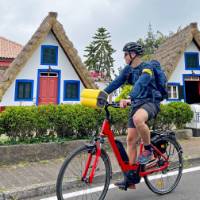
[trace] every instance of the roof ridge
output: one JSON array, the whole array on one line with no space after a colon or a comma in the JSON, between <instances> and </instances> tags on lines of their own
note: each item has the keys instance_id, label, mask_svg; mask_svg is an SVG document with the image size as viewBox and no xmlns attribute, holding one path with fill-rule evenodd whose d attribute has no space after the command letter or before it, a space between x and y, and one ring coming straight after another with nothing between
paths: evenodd
<instances>
[{"instance_id":1,"label":"roof ridge","mask_svg":"<svg viewBox=\"0 0 200 200\"><path fill-rule=\"evenodd\" d=\"M200 47L200 39L199 41L197 37L198 37L200 36L200 33L198 29L197 23L193 22L194 23L191 23L182 29L180 29L174 34L166 39L166 41L162 44L161 44L154 54L154 59L155 59L159 60L164 67L168 78L170 77L177 65L180 59L180 57L185 50L186 48L193 39L195 40L198 47Z\"/></svg>"},{"instance_id":2,"label":"roof ridge","mask_svg":"<svg viewBox=\"0 0 200 200\"><path fill-rule=\"evenodd\" d=\"M193 22L191 23L182 29L178 31L172 35L167 38L168 39L170 39L177 36L179 34L185 31L190 28L191 29L196 29L198 32L197 22ZM192 30L191 31L192 33Z\"/></svg>"},{"instance_id":3,"label":"roof ridge","mask_svg":"<svg viewBox=\"0 0 200 200\"><path fill-rule=\"evenodd\" d=\"M48 14L48 16L52 17L57 18L57 14L58 16L57 12L50 11Z\"/></svg>"}]
</instances>

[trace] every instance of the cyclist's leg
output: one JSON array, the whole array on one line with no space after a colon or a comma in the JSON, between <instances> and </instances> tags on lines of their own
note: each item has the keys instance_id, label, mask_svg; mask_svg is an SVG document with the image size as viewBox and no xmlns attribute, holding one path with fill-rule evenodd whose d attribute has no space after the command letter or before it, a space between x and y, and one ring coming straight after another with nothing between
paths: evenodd
<instances>
[{"instance_id":1,"label":"cyclist's leg","mask_svg":"<svg viewBox=\"0 0 200 200\"><path fill-rule=\"evenodd\" d=\"M133 121L135 125L136 129L141 136L141 137L143 141L144 145L149 145L150 143L150 132L149 128L146 123L146 122L148 119L148 112L142 108L139 108L136 112L133 117Z\"/></svg>"},{"instance_id":2,"label":"cyclist's leg","mask_svg":"<svg viewBox=\"0 0 200 200\"><path fill-rule=\"evenodd\" d=\"M145 150L139 158L138 160L141 164L145 164L149 162L151 159L153 154L152 149L150 143L150 130L146 123L149 120L155 117L159 111L159 107L157 106L153 103L147 103L145 104L144 104L137 110L133 116L133 122L144 143L144 146Z\"/></svg>"},{"instance_id":3,"label":"cyclist's leg","mask_svg":"<svg viewBox=\"0 0 200 200\"><path fill-rule=\"evenodd\" d=\"M129 158L129 162L130 164L134 164L136 162L137 152L136 144L139 136L139 134L137 130L133 121L133 116L137 110L137 108L132 107L132 109L130 111L128 119L128 127L127 144L127 153Z\"/></svg>"},{"instance_id":4,"label":"cyclist's leg","mask_svg":"<svg viewBox=\"0 0 200 200\"><path fill-rule=\"evenodd\" d=\"M137 131L136 128L128 128L127 143L127 152L129 159L129 164L134 164L136 162L137 152L137 148L136 143L137 145L138 136L139 136Z\"/></svg>"},{"instance_id":5,"label":"cyclist's leg","mask_svg":"<svg viewBox=\"0 0 200 200\"><path fill-rule=\"evenodd\" d=\"M131 164L135 163L136 157L137 155L136 144L138 136L137 130L136 129L133 123L132 117L134 112L137 110L133 109L129 114L128 123L128 127L127 144L127 152L129 159L129 163ZM124 180L116 182L115 185L122 189L126 190L128 188L135 189L135 184L130 181L128 177L128 174L124 174Z\"/></svg>"},{"instance_id":6,"label":"cyclist's leg","mask_svg":"<svg viewBox=\"0 0 200 200\"><path fill-rule=\"evenodd\" d=\"M138 137L138 134L136 128L132 128L128 128L127 143L127 152L129 159L129 164L134 164L136 162L137 154L137 150L136 145ZM133 175L130 174L133 172L129 171L128 173L124 174L124 180L115 183L116 187L117 186L121 189L122 189L126 190L127 188L131 189L135 189L135 183L132 181ZM129 122L129 127L130 127L130 123ZM132 127L133 125L133 124L131 125Z\"/></svg>"},{"instance_id":7,"label":"cyclist's leg","mask_svg":"<svg viewBox=\"0 0 200 200\"><path fill-rule=\"evenodd\" d=\"M133 122L138 132L141 136L143 140L145 146L150 144L150 132L149 128L146 123L149 120L153 118L155 118L159 111L160 110L159 105L154 103L149 102L144 104L134 113L133 118Z\"/></svg>"}]
</instances>

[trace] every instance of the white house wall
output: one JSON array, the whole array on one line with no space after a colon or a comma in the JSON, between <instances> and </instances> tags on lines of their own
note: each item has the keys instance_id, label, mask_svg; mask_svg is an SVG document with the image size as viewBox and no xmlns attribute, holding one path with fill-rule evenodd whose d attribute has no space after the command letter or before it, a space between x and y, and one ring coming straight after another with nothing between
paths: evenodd
<instances>
[{"instance_id":1,"label":"white house wall","mask_svg":"<svg viewBox=\"0 0 200 200\"><path fill-rule=\"evenodd\" d=\"M183 74L192 74L192 70L185 70L185 62L184 53L181 57L181 58L173 73L169 79L168 82L172 82L181 83L179 84L183 85ZM185 51L186 52L198 52L200 56L200 53L197 47L193 41L187 48ZM196 74L200 74L200 70L193 70Z\"/></svg>"},{"instance_id":2,"label":"white house wall","mask_svg":"<svg viewBox=\"0 0 200 200\"><path fill-rule=\"evenodd\" d=\"M4 95L0 104L2 106L8 106L12 105L16 106L21 105L32 105L36 104L37 94L38 69L48 69L49 67L50 66L42 65L40 64L41 54L41 45L53 45L58 46L58 65L56 66L51 66L51 69L61 70L60 89L60 103L74 103L70 101L63 101L64 80L80 80L77 74L73 67L69 61L63 50L54 36L50 31L43 43L37 48L33 54L29 59L23 68L18 74L16 78L17 79L27 79L34 80L33 93L33 101L15 101L15 81L13 81L13 82ZM80 81L80 91L84 88L83 83Z\"/></svg>"}]
</instances>

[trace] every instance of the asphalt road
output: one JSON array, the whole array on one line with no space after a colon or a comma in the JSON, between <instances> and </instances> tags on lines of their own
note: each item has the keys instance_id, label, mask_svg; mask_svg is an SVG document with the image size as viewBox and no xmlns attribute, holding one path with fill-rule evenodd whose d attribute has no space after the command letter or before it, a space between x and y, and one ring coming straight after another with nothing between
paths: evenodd
<instances>
[{"instance_id":1,"label":"asphalt road","mask_svg":"<svg viewBox=\"0 0 200 200\"><path fill-rule=\"evenodd\" d=\"M200 183L199 185L200 179L200 171L184 174L177 188L171 193L163 196L157 195L151 192L144 183L138 185L137 190L133 191L130 190L126 192L117 190L117 189L110 190L107 196L107 199L123 200L200 200Z\"/></svg>"},{"instance_id":2,"label":"asphalt road","mask_svg":"<svg viewBox=\"0 0 200 200\"><path fill-rule=\"evenodd\" d=\"M176 189L171 193L166 195L161 196L156 194L152 193L145 184L144 182L143 182L138 185L136 190L133 190L123 191L116 188L110 189L109 190L107 194L105 199L110 200L124 200L122 199L129 200L180 200L200 200L200 167L198 170L189 172L188 173L184 173L180 182ZM38 197L30 200L56 200L55 194L51 194L53 195L48 196ZM74 200L77 198L69 198L69 200ZM94 194L93 200L95 200L95 196Z\"/></svg>"}]
</instances>

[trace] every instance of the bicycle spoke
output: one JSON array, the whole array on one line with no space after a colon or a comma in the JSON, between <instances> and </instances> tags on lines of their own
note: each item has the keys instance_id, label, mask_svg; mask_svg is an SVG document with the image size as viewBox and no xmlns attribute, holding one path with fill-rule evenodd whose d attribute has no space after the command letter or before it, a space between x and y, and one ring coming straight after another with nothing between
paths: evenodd
<instances>
[{"instance_id":1,"label":"bicycle spoke","mask_svg":"<svg viewBox=\"0 0 200 200\"><path fill-rule=\"evenodd\" d=\"M175 144L177 143L167 138L165 144L167 144L167 146L165 152L165 156L168 158L169 166L168 168L153 174L150 176L145 177L145 181L148 187L154 192L160 194L164 194L169 192L173 190L179 182L182 172L183 165L182 164L182 156L178 145ZM157 165L151 169L153 169L159 168L164 165L165 161L164 158L158 155L157 158ZM147 165L148 170L152 168L150 167L152 166L148 167ZM164 140L163 143L164 145Z\"/></svg>"},{"instance_id":2,"label":"bicycle spoke","mask_svg":"<svg viewBox=\"0 0 200 200\"><path fill-rule=\"evenodd\" d=\"M88 183L89 177L90 176L94 160L95 159L92 159L86 175L85 180L82 180L82 176L84 171L85 171L86 164L88 161L88 155L89 157L88 151L86 147L85 148L81 147L83 148L79 150L73 155L72 153L72 158L68 160L62 169L63 171L61 175L59 174L61 177L59 180L60 182L57 181L57 187L60 186L61 190L59 189L58 191L63 193L59 194L62 197L59 199L63 200L72 196L75 195L73 199L82 200L101 200L101 197L104 197L105 193L106 193L109 186L110 176L110 167L108 161L108 159L103 152L99 158L98 164L95 171L92 183ZM104 185L100 191L96 191L95 187L103 185ZM74 195L73 193L74 190Z\"/></svg>"}]
</instances>

